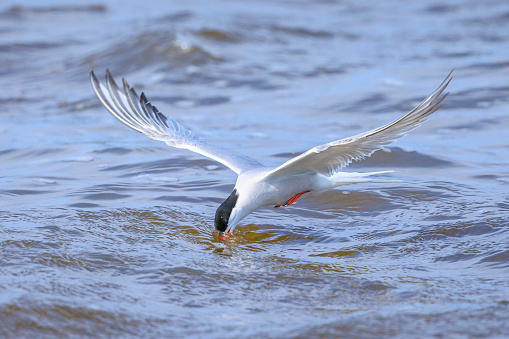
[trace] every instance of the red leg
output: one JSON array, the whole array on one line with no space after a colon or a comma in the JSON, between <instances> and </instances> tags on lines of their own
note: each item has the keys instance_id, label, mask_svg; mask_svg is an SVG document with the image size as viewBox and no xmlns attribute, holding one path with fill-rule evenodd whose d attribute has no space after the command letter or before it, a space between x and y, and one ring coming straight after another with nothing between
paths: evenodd
<instances>
[{"instance_id":1,"label":"red leg","mask_svg":"<svg viewBox=\"0 0 509 339\"><path fill-rule=\"evenodd\" d=\"M303 194L308 193L311 191L309 190L302 192L297 194L290 199L286 204L288 206L296 202L298 198L300 198Z\"/></svg>"},{"instance_id":2,"label":"red leg","mask_svg":"<svg viewBox=\"0 0 509 339\"><path fill-rule=\"evenodd\" d=\"M282 206L287 206L288 206L296 202L298 198L300 198L303 194L311 192L309 191L311 190L306 190L308 191L301 192L297 194L288 200L289 201ZM275 208L276 209L280 207L281 207L281 205L276 205Z\"/></svg>"}]
</instances>

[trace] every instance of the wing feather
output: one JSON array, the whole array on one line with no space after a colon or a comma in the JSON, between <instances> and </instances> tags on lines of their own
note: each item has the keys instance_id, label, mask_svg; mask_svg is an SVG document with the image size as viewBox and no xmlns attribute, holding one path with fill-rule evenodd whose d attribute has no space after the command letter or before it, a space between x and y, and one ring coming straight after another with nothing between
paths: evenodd
<instances>
[{"instance_id":1,"label":"wing feather","mask_svg":"<svg viewBox=\"0 0 509 339\"><path fill-rule=\"evenodd\" d=\"M257 167L262 167L263 165L251 158L237 152L209 144L202 139L194 135L194 133L176 121L164 115L154 106L149 102L144 93L138 96L135 90L128 85L127 81L123 78L123 90L116 84L109 70L106 70L106 86L99 82L93 71L90 74L92 86L101 102L110 113L127 126L153 139L162 141L171 146L190 150L220 162L239 174L247 170Z\"/></svg>"},{"instance_id":2,"label":"wing feather","mask_svg":"<svg viewBox=\"0 0 509 339\"><path fill-rule=\"evenodd\" d=\"M306 152L294 158L289 160L268 174L270 176L288 175L305 172L311 172L320 173L329 176L337 172L355 160L360 160L370 156L374 152L394 142L405 135L428 119L437 110L441 107L440 104L449 93L442 94L452 79L451 75L452 71L432 94L411 111L400 118L390 123L375 129L347 138L314 147Z\"/></svg>"}]
</instances>

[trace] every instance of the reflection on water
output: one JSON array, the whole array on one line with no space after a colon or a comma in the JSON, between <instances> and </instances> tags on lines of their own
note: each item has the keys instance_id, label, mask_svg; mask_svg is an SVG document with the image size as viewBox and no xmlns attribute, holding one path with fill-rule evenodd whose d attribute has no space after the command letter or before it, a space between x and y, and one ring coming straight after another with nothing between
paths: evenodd
<instances>
[{"instance_id":1,"label":"reflection on water","mask_svg":"<svg viewBox=\"0 0 509 339\"><path fill-rule=\"evenodd\" d=\"M151 1L142 8L109 0L90 5L76 5L62 0L50 5L9 0L0 4L0 83L0 163L0 336L5 337L133 336L254 337L507 337L509 252L508 137L509 68L507 31L509 7L503 0L481 5L473 1L430 4L335 2L219 2L213 7L199 0L190 3ZM375 182L345 186L317 197L304 197L287 209L262 208L246 218L229 241L223 242L213 230L214 211L234 187L235 174L214 161L152 141L124 127L103 109L90 88L87 75L92 68L100 75L107 68L147 93L152 102L211 143L232 147L269 165L281 163L315 145L345 137L389 122L423 100L455 65L455 77L449 88L451 93L436 117L390 148L346 169L354 171L396 170Z\"/></svg>"}]
</instances>

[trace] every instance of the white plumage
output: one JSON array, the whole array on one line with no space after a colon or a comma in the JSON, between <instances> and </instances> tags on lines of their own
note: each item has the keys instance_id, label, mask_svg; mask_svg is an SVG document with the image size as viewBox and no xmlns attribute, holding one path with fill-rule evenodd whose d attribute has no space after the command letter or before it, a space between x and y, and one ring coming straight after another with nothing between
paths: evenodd
<instances>
[{"instance_id":1,"label":"white plumage","mask_svg":"<svg viewBox=\"0 0 509 339\"><path fill-rule=\"evenodd\" d=\"M94 91L108 111L127 126L153 139L163 141L170 146L189 150L213 159L227 166L239 175L233 192L217 210L215 218L215 225L217 230L230 234L242 219L250 213L263 206L273 205L277 207L295 202L303 193L317 194L345 184L367 180L362 178L381 172L363 173L345 173L339 171L353 161L362 159L369 156L374 152L394 142L425 121L440 107L440 103L448 94L442 94L452 78L451 72L434 92L414 109L402 117L386 125L361 134L317 146L275 168L265 166L248 156L217 146L211 145L177 122L159 112L147 99L143 93L140 98L123 78L123 89L118 87L108 69L106 75L106 85L101 84L92 71L91 80Z\"/></svg>"}]
</instances>

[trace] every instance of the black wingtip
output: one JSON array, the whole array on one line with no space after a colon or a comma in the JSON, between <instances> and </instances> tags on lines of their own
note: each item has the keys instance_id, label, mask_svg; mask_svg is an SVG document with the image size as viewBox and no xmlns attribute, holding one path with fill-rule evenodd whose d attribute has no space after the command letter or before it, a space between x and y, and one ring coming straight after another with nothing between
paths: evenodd
<instances>
[{"instance_id":1,"label":"black wingtip","mask_svg":"<svg viewBox=\"0 0 509 339\"><path fill-rule=\"evenodd\" d=\"M109 69L106 69L106 80L109 81L113 80L114 81L113 75L112 74Z\"/></svg>"},{"instance_id":2,"label":"black wingtip","mask_svg":"<svg viewBox=\"0 0 509 339\"><path fill-rule=\"evenodd\" d=\"M95 83L99 82L98 81L96 76L93 70L91 70L89 74L90 80L93 86L94 87L95 87Z\"/></svg>"},{"instance_id":3,"label":"black wingtip","mask_svg":"<svg viewBox=\"0 0 509 339\"><path fill-rule=\"evenodd\" d=\"M127 81L124 77L122 77L122 81L125 91L129 91L130 87Z\"/></svg>"},{"instance_id":4,"label":"black wingtip","mask_svg":"<svg viewBox=\"0 0 509 339\"><path fill-rule=\"evenodd\" d=\"M142 92L140 96L140 102L144 103L145 104L149 103L148 99L146 97L144 92Z\"/></svg>"}]
</instances>

